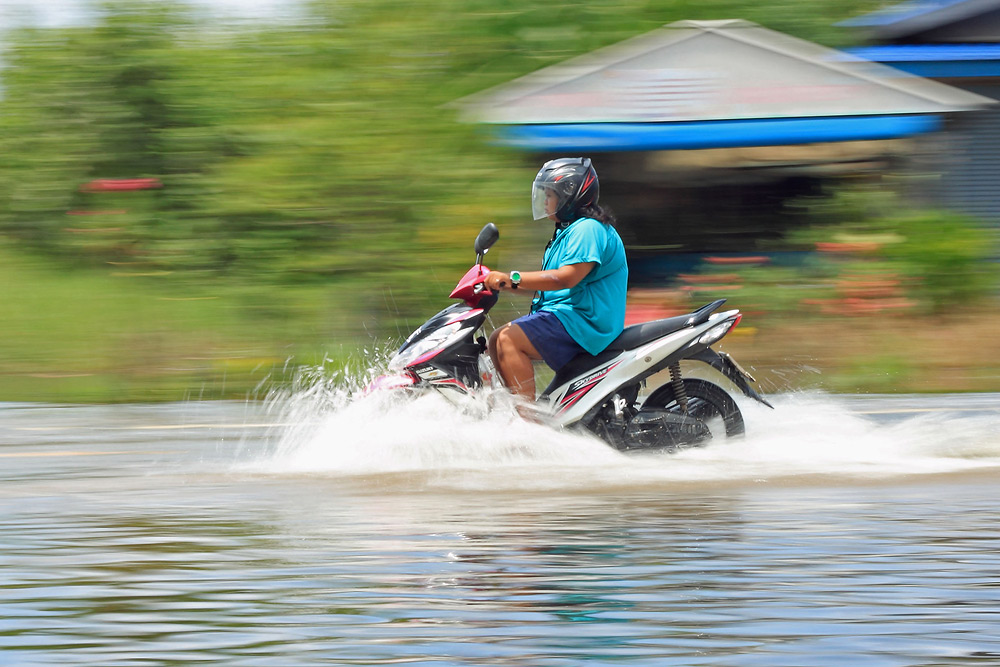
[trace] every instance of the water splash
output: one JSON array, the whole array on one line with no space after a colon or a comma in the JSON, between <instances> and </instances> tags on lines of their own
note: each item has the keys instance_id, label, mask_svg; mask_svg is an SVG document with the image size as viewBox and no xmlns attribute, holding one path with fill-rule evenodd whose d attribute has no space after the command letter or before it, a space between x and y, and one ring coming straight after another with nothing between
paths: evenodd
<instances>
[{"instance_id":1,"label":"water splash","mask_svg":"<svg viewBox=\"0 0 1000 667\"><path fill-rule=\"evenodd\" d=\"M755 404L741 404L747 424L747 437L680 452L672 458L669 474L672 478L765 480L824 477L863 479L894 477L921 474L944 474L990 469L1000 465L1000 398L993 403L992 409L972 413L964 412L962 396L947 396L947 403L953 409L933 407L930 399L916 400L921 407L878 410L878 406L889 398L869 397L863 401L815 393L776 396L774 412ZM877 420L870 412L876 412L883 417Z\"/></svg>"},{"instance_id":2,"label":"water splash","mask_svg":"<svg viewBox=\"0 0 1000 667\"><path fill-rule=\"evenodd\" d=\"M747 436L673 454L624 455L591 436L527 422L517 415L512 400L503 392L488 392L458 407L435 392L411 399L390 391L365 395L361 388L373 378L371 371L337 376L319 373L304 377L295 390L274 396L269 404L285 426L276 434L274 450L250 464L259 473L379 477L382 484L392 474L406 473L411 484L415 474L424 486L470 489L610 489L648 484L658 488L725 483L800 483L822 477L858 481L914 475L962 473L1000 468L1000 397L974 413L963 412L962 396L946 397L951 412L925 399L914 398L915 409L876 410L893 399L874 397L864 401L820 394L790 394L773 397L774 411L748 401L740 401L747 425ZM867 412L893 413L878 417Z\"/></svg>"},{"instance_id":3,"label":"water splash","mask_svg":"<svg viewBox=\"0 0 1000 667\"><path fill-rule=\"evenodd\" d=\"M562 431L524 420L517 414L513 398L505 391L482 390L477 396L456 403L435 392L414 396L402 391L380 391L369 394L364 390L377 374L372 369L355 369L337 374L313 368L300 377L290 391L276 391L267 399L268 409L280 426L273 451L253 464L270 472L359 475L422 471L491 470L513 467L597 465L624 458L592 436Z\"/></svg>"}]
</instances>

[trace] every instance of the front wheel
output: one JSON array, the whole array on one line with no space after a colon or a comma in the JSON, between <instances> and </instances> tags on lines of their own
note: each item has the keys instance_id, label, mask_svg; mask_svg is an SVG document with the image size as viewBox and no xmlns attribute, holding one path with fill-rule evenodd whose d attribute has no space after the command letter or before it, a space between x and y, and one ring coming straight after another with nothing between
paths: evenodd
<instances>
[{"instance_id":1,"label":"front wheel","mask_svg":"<svg viewBox=\"0 0 1000 667\"><path fill-rule=\"evenodd\" d=\"M696 429L685 429L687 436L665 444L669 448L702 445L715 438L741 436L745 431L744 420L738 407L730 395L720 387L710 382L698 379L683 379L684 389L688 397L686 414L677 399L674 387L671 383L665 384L655 390L643 403L639 415L645 412L651 414L662 411L666 412L675 419L691 418L701 425Z\"/></svg>"}]
</instances>

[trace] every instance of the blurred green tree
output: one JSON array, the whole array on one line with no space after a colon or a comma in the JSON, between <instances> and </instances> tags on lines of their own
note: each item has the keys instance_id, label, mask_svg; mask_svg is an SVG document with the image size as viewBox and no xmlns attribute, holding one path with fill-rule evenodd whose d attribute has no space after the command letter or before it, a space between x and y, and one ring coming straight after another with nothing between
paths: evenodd
<instances>
[{"instance_id":1,"label":"blurred green tree","mask_svg":"<svg viewBox=\"0 0 1000 667\"><path fill-rule=\"evenodd\" d=\"M468 246L479 225L494 219L507 231L503 252L515 252L523 240L535 244L545 230L504 223L524 220L533 158L493 147L480 129L459 124L443 105L463 95L678 19L746 17L808 38L833 40L832 21L878 4L875 0L834 0L822 3L722 0L707 5L683 0L625 0L612 6L599 0L536 2L513 0L501 6L485 0L313 0L300 21L239 28L200 23L180 4L119 0L105 4L92 25L18 32L10 37L0 116L0 232L75 261L114 262L243 284L332 284L358 291L358 304L378 303L385 284L394 286L395 308L406 313L426 305L426 285L413 281L412 266L420 266L420 276L452 276L467 260ZM94 179L155 179L162 187L133 191L94 192L84 186Z\"/></svg>"}]
</instances>

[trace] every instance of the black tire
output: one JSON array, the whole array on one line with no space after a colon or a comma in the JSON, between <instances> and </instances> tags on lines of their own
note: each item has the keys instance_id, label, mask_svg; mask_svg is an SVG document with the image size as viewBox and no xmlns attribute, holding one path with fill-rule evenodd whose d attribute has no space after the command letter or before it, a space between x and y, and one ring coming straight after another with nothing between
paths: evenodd
<instances>
[{"instance_id":1,"label":"black tire","mask_svg":"<svg viewBox=\"0 0 1000 667\"><path fill-rule=\"evenodd\" d=\"M719 418L724 422L726 438L742 436L745 432L745 424L740 410L729 394L720 387L710 382L698 379L683 379L684 387L688 397L688 415L707 423ZM681 413L681 408L676 399L673 384L667 383L656 389L643 403L643 407L658 408Z\"/></svg>"}]
</instances>

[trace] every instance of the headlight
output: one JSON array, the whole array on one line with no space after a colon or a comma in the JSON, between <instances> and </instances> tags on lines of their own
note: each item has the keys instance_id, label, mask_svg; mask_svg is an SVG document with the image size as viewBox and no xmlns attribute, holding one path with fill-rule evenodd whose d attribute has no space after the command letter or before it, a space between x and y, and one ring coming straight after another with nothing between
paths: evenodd
<instances>
[{"instance_id":1,"label":"headlight","mask_svg":"<svg viewBox=\"0 0 1000 667\"><path fill-rule=\"evenodd\" d=\"M456 322L441 328L409 347L397 353L389 362L389 368L395 370L401 370L412 364L421 357L427 355L435 350L439 351L451 344L462 328L462 322Z\"/></svg>"}]
</instances>

